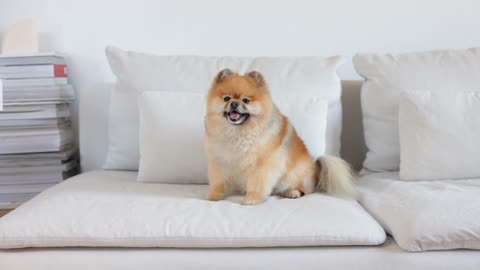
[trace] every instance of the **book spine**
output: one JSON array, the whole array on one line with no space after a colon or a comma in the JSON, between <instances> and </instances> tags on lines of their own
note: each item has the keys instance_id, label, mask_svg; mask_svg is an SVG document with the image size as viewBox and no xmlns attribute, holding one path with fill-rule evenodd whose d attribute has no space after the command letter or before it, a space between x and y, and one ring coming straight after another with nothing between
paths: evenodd
<instances>
[{"instance_id":1,"label":"book spine","mask_svg":"<svg viewBox=\"0 0 480 270\"><path fill-rule=\"evenodd\" d=\"M68 77L67 68L68 67L64 64L55 64L54 67L54 77Z\"/></svg>"},{"instance_id":2,"label":"book spine","mask_svg":"<svg viewBox=\"0 0 480 270\"><path fill-rule=\"evenodd\" d=\"M68 78L67 67L65 64L56 64L54 65L43 65L21 66L12 66L0 67L0 78L5 79L19 79L50 78Z\"/></svg>"}]
</instances>

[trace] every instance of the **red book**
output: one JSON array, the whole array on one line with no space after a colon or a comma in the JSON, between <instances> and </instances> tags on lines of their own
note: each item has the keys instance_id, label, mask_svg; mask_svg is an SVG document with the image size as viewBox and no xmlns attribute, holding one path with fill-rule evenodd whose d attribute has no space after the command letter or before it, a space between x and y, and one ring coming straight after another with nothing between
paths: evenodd
<instances>
[{"instance_id":1,"label":"red book","mask_svg":"<svg viewBox=\"0 0 480 270\"><path fill-rule=\"evenodd\" d=\"M67 68L68 67L64 64L55 64L54 67L54 77L68 77Z\"/></svg>"},{"instance_id":2,"label":"red book","mask_svg":"<svg viewBox=\"0 0 480 270\"><path fill-rule=\"evenodd\" d=\"M67 68L66 64L41 64L39 65L22 65L4 66L0 66L0 79L13 79L36 78L43 78L68 77Z\"/></svg>"}]
</instances>

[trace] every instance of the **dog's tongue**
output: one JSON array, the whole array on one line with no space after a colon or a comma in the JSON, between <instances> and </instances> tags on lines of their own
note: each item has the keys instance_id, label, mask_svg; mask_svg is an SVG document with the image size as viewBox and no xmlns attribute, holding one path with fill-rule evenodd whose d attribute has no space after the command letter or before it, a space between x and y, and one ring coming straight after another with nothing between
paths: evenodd
<instances>
[{"instance_id":1,"label":"dog's tongue","mask_svg":"<svg viewBox=\"0 0 480 270\"><path fill-rule=\"evenodd\" d=\"M229 115L231 119L236 121L237 120L240 118L240 114L235 112L231 112Z\"/></svg>"}]
</instances>

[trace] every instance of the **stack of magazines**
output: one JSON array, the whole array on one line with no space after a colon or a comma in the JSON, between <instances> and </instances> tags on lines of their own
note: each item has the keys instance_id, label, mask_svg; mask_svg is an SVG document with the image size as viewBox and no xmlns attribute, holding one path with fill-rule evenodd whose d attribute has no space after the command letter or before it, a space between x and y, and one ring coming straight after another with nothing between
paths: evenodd
<instances>
[{"instance_id":1,"label":"stack of magazines","mask_svg":"<svg viewBox=\"0 0 480 270\"><path fill-rule=\"evenodd\" d=\"M77 173L78 169L77 151L74 147L71 119L70 103L75 99L73 87L68 83L66 66L64 58L53 53L44 53L31 55L0 55L0 101L4 98L0 108L0 209L14 207L28 200L44 190Z\"/></svg>"}]
</instances>

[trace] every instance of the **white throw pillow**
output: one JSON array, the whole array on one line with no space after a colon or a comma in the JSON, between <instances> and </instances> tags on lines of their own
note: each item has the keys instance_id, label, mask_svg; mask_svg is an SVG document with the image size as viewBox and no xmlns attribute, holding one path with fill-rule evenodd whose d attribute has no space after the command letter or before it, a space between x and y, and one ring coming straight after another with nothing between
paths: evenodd
<instances>
[{"instance_id":1,"label":"white throw pillow","mask_svg":"<svg viewBox=\"0 0 480 270\"><path fill-rule=\"evenodd\" d=\"M414 182L410 181L399 181L399 172L387 172L385 173L376 173L365 175L356 182L359 195L358 199L362 206L382 225L386 232L393 236L398 245L404 250L411 251L443 250L454 249L480 249L480 178L467 180L447 180Z\"/></svg>"},{"instance_id":2,"label":"white throw pillow","mask_svg":"<svg viewBox=\"0 0 480 270\"><path fill-rule=\"evenodd\" d=\"M137 170L139 163L139 147L138 140L139 122L137 94L144 91L196 91L200 93L207 91L211 84L215 75L224 68L230 68L243 73L247 71L256 70L262 72L274 94L282 95L290 93L298 95L321 97L329 103L327 134L326 153L332 155L339 155L341 127L341 82L336 73L338 66L345 61L339 56L327 58L319 57L272 57L252 58L185 56L162 56L124 51L117 48L107 47L106 54L112 70L118 80L111 94L109 122L109 143L107 157L104 168L108 169Z\"/></svg>"},{"instance_id":3,"label":"white throw pillow","mask_svg":"<svg viewBox=\"0 0 480 270\"><path fill-rule=\"evenodd\" d=\"M205 94L182 92L158 92L148 91L142 93L139 98L140 118L140 160L138 181L149 182L192 184L207 183L208 179L207 163L203 145L204 137Z\"/></svg>"},{"instance_id":4,"label":"white throw pillow","mask_svg":"<svg viewBox=\"0 0 480 270\"><path fill-rule=\"evenodd\" d=\"M404 91L432 91L439 92L462 89L480 89L480 48L464 50L450 50L390 55L384 55L366 54L356 55L353 59L355 67L358 73L365 78L362 88L362 95L361 99L362 105L365 136L368 152L364 164L364 168L370 171L398 171L400 163L400 151L398 133L398 108L400 93Z\"/></svg>"},{"instance_id":5,"label":"white throw pillow","mask_svg":"<svg viewBox=\"0 0 480 270\"><path fill-rule=\"evenodd\" d=\"M401 156L400 171L400 179L405 180L423 180L456 179L480 177L480 92L456 92L442 93L427 91L421 92L406 92L402 94L399 109L399 131Z\"/></svg>"},{"instance_id":6,"label":"white throw pillow","mask_svg":"<svg viewBox=\"0 0 480 270\"><path fill-rule=\"evenodd\" d=\"M186 92L146 91L141 94L139 99L140 117L140 162L138 180L145 182L178 183L189 184L208 183L207 164L203 145L204 141L204 118L206 107L206 94ZM286 95L272 97L279 108L290 120L295 127L299 135L304 141L312 156L317 157L325 153L325 136L326 132L328 104L324 101L317 97Z\"/></svg>"}]
</instances>

